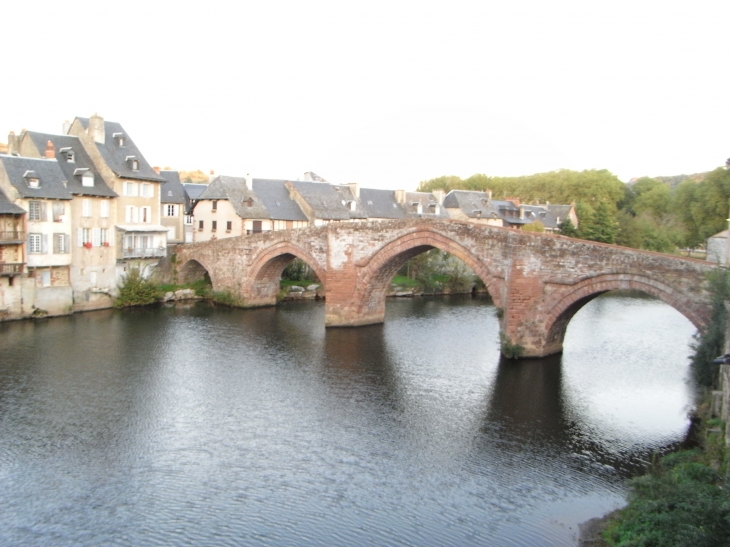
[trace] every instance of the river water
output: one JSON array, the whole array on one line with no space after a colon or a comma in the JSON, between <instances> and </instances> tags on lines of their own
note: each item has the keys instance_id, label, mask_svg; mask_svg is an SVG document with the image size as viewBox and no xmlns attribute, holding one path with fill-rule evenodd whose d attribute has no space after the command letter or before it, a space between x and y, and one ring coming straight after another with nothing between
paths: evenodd
<instances>
[{"instance_id":1,"label":"river water","mask_svg":"<svg viewBox=\"0 0 730 547\"><path fill-rule=\"evenodd\" d=\"M621 506L626 479L640 470L651 453L680 443L687 431L691 398L687 362L693 326L677 312L655 299L605 294L584 307L569 324L563 356L513 363L499 360L497 311L486 299L465 297L415 298L388 302L385 325L325 330L322 303L291 303L270 309L238 310L200 304L119 311L108 310L40 321L0 323L0 545L44 545L467 546L546 546L575 544L578 523Z\"/></svg>"}]
</instances>

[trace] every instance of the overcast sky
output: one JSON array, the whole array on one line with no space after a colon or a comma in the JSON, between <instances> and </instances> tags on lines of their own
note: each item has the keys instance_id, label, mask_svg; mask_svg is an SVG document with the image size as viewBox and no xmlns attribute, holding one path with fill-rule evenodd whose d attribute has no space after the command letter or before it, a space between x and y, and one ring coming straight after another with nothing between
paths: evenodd
<instances>
[{"instance_id":1,"label":"overcast sky","mask_svg":"<svg viewBox=\"0 0 730 547\"><path fill-rule=\"evenodd\" d=\"M443 175L521 175L558 169L606 168L625 181L633 177L701 172L723 165L730 152L730 1L639 0L602 2L554 0L448 2L412 1L195 1L35 1L3 5L0 23L5 69L0 95L0 141L23 128L60 134L64 120L95 113L122 124L151 164L243 176L295 179L310 170L335 183L356 182L369 187L413 189L423 180Z\"/></svg>"}]
</instances>

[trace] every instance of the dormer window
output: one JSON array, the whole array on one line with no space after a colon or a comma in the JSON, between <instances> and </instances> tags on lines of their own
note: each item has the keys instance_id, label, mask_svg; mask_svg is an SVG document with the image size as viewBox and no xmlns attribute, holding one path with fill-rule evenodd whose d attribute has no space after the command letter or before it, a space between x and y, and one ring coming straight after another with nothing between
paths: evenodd
<instances>
[{"instance_id":1,"label":"dormer window","mask_svg":"<svg viewBox=\"0 0 730 547\"><path fill-rule=\"evenodd\" d=\"M72 148L70 147L64 147L59 150L59 152L64 158L66 162L71 163L75 163L75 154Z\"/></svg>"},{"instance_id":2,"label":"dormer window","mask_svg":"<svg viewBox=\"0 0 730 547\"><path fill-rule=\"evenodd\" d=\"M23 177L28 187L33 188L38 188L40 185L38 176L35 171L29 170L24 173Z\"/></svg>"},{"instance_id":3,"label":"dormer window","mask_svg":"<svg viewBox=\"0 0 730 547\"><path fill-rule=\"evenodd\" d=\"M114 133L113 136L116 142L119 147L124 147L125 143L125 137L123 133Z\"/></svg>"},{"instance_id":4,"label":"dormer window","mask_svg":"<svg viewBox=\"0 0 730 547\"><path fill-rule=\"evenodd\" d=\"M88 168L79 168L74 170L74 175L80 178L82 186L89 187L94 187L94 177Z\"/></svg>"},{"instance_id":5,"label":"dormer window","mask_svg":"<svg viewBox=\"0 0 730 547\"><path fill-rule=\"evenodd\" d=\"M353 200L347 202L349 206L350 211L355 211L356 209L356 202Z\"/></svg>"},{"instance_id":6,"label":"dormer window","mask_svg":"<svg viewBox=\"0 0 730 547\"><path fill-rule=\"evenodd\" d=\"M126 160L130 169L137 171L139 170L139 162L136 156L128 156L127 155Z\"/></svg>"}]
</instances>

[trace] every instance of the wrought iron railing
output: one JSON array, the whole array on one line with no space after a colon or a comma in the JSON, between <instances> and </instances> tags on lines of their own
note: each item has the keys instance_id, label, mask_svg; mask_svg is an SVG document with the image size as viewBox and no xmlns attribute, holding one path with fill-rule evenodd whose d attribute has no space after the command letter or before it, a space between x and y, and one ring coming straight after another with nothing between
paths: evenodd
<instances>
[{"instance_id":1,"label":"wrought iron railing","mask_svg":"<svg viewBox=\"0 0 730 547\"><path fill-rule=\"evenodd\" d=\"M24 263L0 263L0 275L17 275L22 274L23 270Z\"/></svg>"},{"instance_id":2,"label":"wrought iron railing","mask_svg":"<svg viewBox=\"0 0 730 547\"><path fill-rule=\"evenodd\" d=\"M162 248L123 248L123 258L147 258L162 257L166 256L166 249Z\"/></svg>"}]
</instances>

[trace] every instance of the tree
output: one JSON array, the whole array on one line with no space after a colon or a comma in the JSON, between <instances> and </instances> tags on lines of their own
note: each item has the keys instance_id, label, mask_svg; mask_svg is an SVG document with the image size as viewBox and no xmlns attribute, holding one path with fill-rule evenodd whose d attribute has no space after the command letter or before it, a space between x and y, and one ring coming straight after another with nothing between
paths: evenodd
<instances>
[{"instance_id":1,"label":"tree","mask_svg":"<svg viewBox=\"0 0 730 547\"><path fill-rule=\"evenodd\" d=\"M578 231L573 224L569 216L559 223L558 228L560 234L565 236L574 238L578 237Z\"/></svg>"},{"instance_id":2,"label":"tree","mask_svg":"<svg viewBox=\"0 0 730 547\"><path fill-rule=\"evenodd\" d=\"M580 233L582 238L594 241L608 243L615 243L617 228L617 223L614 214L605 202L599 201L594 209L587 206L583 206L587 214L581 217L581 226Z\"/></svg>"}]
</instances>

